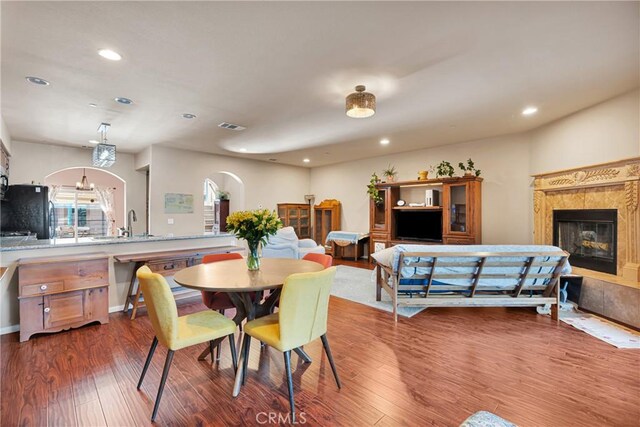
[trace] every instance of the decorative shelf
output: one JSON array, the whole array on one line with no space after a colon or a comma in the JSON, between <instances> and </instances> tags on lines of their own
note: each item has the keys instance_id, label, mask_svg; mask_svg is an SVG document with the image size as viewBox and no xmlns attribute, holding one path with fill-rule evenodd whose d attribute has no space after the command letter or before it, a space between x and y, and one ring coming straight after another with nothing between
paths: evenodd
<instances>
[{"instance_id":1,"label":"decorative shelf","mask_svg":"<svg viewBox=\"0 0 640 427\"><path fill-rule=\"evenodd\" d=\"M421 206L417 207L405 206L397 206L393 207L394 210L419 211L431 210L436 211L442 211L444 207L440 206Z\"/></svg>"}]
</instances>

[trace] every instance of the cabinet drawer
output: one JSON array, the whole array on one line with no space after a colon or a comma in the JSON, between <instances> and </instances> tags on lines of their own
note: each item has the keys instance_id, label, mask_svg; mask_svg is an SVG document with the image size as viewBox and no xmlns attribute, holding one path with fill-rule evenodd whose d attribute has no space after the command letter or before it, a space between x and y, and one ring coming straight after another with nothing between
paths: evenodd
<instances>
[{"instance_id":1,"label":"cabinet drawer","mask_svg":"<svg viewBox=\"0 0 640 427\"><path fill-rule=\"evenodd\" d=\"M169 274L185 268L188 266L187 259L181 259L177 260L166 261L159 263L149 263L148 266L152 272L160 274Z\"/></svg>"},{"instance_id":2,"label":"cabinet drawer","mask_svg":"<svg viewBox=\"0 0 640 427\"><path fill-rule=\"evenodd\" d=\"M445 237L445 244L456 245L469 245L474 244L474 240L473 238L453 237Z\"/></svg>"},{"instance_id":3,"label":"cabinet drawer","mask_svg":"<svg viewBox=\"0 0 640 427\"><path fill-rule=\"evenodd\" d=\"M64 288L64 281L58 281L54 282L50 282L27 285L20 286L20 297L32 296L36 295L40 295L62 291Z\"/></svg>"}]
</instances>

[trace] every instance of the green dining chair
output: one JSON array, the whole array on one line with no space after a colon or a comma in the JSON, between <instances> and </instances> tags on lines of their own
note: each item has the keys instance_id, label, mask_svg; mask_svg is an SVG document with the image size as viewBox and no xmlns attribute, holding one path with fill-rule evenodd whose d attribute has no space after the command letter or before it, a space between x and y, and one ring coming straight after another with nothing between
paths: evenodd
<instances>
[{"instance_id":1,"label":"green dining chair","mask_svg":"<svg viewBox=\"0 0 640 427\"><path fill-rule=\"evenodd\" d=\"M320 338L331 367L337 386L342 388L327 338L327 322L329 297L336 271L336 267L331 267L318 272L293 274L286 278L281 292L279 312L247 322L245 326L241 352L243 360L243 372L242 383L244 384L247 373L247 364L251 338L255 338L272 347L284 353L284 359L287 379L292 422L295 422L295 409L293 385L291 369L291 351Z\"/></svg>"},{"instance_id":2,"label":"green dining chair","mask_svg":"<svg viewBox=\"0 0 640 427\"><path fill-rule=\"evenodd\" d=\"M236 326L234 322L216 311L206 310L182 316L178 316L175 300L168 284L163 276L152 272L146 265L137 270L136 274L140 284L151 323L155 334L137 386L140 389L158 342L167 347L168 351L151 419L155 420L164 388L175 351L190 346L202 343L209 342L211 351L213 352L212 341L227 336L229 340L234 373L237 369L237 358L234 337Z\"/></svg>"}]
</instances>

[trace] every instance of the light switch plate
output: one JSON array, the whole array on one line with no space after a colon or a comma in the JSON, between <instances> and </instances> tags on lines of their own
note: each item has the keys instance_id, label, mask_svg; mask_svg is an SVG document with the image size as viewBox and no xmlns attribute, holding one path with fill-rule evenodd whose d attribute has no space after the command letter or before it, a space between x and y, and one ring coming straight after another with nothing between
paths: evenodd
<instances>
[{"instance_id":1,"label":"light switch plate","mask_svg":"<svg viewBox=\"0 0 640 427\"><path fill-rule=\"evenodd\" d=\"M168 223L169 225L173 225L174 223L174 219L172 218L168 218Z\"/></svg>"}]
</instances>

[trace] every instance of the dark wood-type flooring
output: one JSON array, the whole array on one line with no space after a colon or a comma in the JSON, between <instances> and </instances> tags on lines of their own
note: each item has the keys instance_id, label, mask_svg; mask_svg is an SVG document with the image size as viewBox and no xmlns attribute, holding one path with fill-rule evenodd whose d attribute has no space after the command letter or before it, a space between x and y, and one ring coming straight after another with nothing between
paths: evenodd
<instances>
[{"instance_id":1,"label":"dark wood-type flooring","mask_svg":"<svg viewBox=\"0 0 640 427\"><path fill-rule=\"evenodd\" d=\"M382 426L411 425L456 426L475 411L489 410L521 426L638 426L640 422L640 351L619 350L565 324L556 325L552 320L529 309L481 308L429 309L410 319L401 318L396 326L389 313L331 297L328 335L344 388L337 390L319 340L305 348L314 361L306 365L292 355L298 419L309 425ZM111 315L109 325L93 325L52 335L40 335L20 344L16 333L1 338L1 403L0 426L123 426L148 425L166 351L160 345L140 392L135 389L153 334L144 310L134 322L120 312ZM177 351L157 419L158 425L256 425L267 420L269 412L287 414L288 404L282 354L270 348L252 345L247 382L238 398L231 397L234 376L226 341L221 362L214 364L195 360L204 345ZM196 299L179 305L181 315L204 308Z\"/></svg>"}]
</instances>

